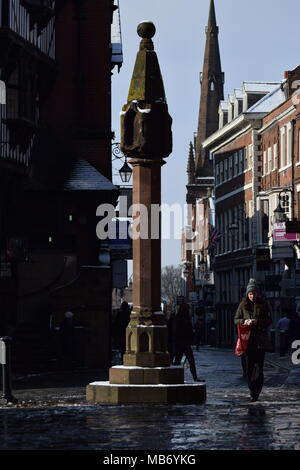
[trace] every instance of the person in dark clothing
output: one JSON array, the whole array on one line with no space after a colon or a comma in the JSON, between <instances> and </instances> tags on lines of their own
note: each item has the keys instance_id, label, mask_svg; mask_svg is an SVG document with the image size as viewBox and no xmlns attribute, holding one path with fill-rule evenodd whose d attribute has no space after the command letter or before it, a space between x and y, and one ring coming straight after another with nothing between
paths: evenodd
<instances>
[{"instance_id":1,"label":"person in dark clothing","mask_svg":"<svg viewBox=\"0 0 300 470\"><path fill-rule=\"evenodd\" d=\"M300 313L298 312L299 313L294 313L291 315L289 327L288 332L289 344L292 345L293 341L298 340L300 340Z\"/></svg>"},{"instance_id":2,"label":"person in dark clothing","mask_svg":"<svg viewBox=\"0 0 300 470\"><path fill-rule=\"evenodd\" d=\"M290 317L291 313L290 313L289 309L285 309L280 320L277 323L276 327L280 334L280 356L283 357L288 351L290 347L289 336Z\"/></svg>"},{"instance_id":3,"label":"person in dark clothing","mask_svg":"<svg viewBox=\"0 0 300 470\"><path fill-rule=\"evenodd\" d=\"M189 308L187 304L184 303L179 306L178 311L175 317L174 334L175 356L174 365L180 365L184 353L190 365L190 370L193 377L194 381L205 381L197 377L197 375L194 357L191 345L192 345L194 333L192 323L189 314Z\"/></svg>"},{"instance_id":4,"label":"person in dark clothing","mask_svg":"<svg viewBox=\"0 0 300 470\"><path fill-rule=\"evenodd\" d=\"M236 312L234 321L235 325L247 324L251 326L251 332L246 351L244 354L245 370L247 375L248 383L252 401L257 401L262 389L264 381L263 367L264 367L265 352L271 350L271 343L268 334L268 328L272 321L270 309L268 303L261 297L259 287L254 279L250 279L246 291L246 296L241 302Z\"/></svg>"},{"instance_id":5,"label":"person in dark clothing","mask_svg":"<svg viewBox=\"0 0 300 470\"><path fill-rule=\"evenodd\" d=\"M120 352L121 356L121 362L123 362L123 356L125 352L126 346L126 329L129 323L130 319L131 308L128 303L124 300L121 304L119 311L117 315L113 324L113 333L116 345Z\"/></svg>"}]
</instances>

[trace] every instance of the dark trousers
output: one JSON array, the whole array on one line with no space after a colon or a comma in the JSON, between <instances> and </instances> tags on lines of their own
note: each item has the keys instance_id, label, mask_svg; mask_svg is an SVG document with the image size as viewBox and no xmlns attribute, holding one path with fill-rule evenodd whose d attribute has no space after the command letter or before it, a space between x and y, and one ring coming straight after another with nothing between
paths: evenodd
<instances>
[{"instance_id":1,"label":"dark trousers","mask_svg":"<svg viewBox=\"0 0 300 470\"><path fill-rule=\"evenodd\" d=\"M283 356L288 352L289 348L289 340L288 333L284 331L281 331L280 334L280 356Z\"/></svg>"},{"instance_id":2,"label":"dark trousers","mask_svg":"<svg viewBox=\"0 0 300 470\"><path fill-rule=\"evenodd\" d=\"M243 373L243 377L246 377L247 375L247 370L246 359L245 354L242 354L241 358L241 362Z\"/></svg>"},{"instance_id":3,"label":"dark trousers","mask_svg":"<svg viewBox=\"0 0 300 470\"><path fill-rule=\"evenodd\" d=\"M174 365L180 365L183 355L184 353L190 365L190 370L194 380L198 379L197 378L197 375L194 357L193 352L191 346L182 346L177 349L175 354L175 358Z\"/></svg>"},{"instance_id":4,"label":"dark trousers","mask_svg":"<svg viewBox=\"0 0 300 470\"><path fill-rule=\"evenodd\" d=\"M256 348L248 351L244 354L245 358L246 372L247 373L248 385L252 397L257 399L263 387L264 379L263 369L264 365L265 351Z\"/></svg>"}]
</instances>

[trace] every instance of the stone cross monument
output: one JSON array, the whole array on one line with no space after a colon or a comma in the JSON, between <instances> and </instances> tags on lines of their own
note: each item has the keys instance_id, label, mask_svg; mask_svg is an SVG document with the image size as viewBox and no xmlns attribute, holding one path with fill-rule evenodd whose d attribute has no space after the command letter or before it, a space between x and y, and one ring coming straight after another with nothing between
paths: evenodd
<instances>
[{"instance_id":1,"label":"stone cross monument","mask_svg":"<svg viewBox=\"0 0 300 470\"><path fill-rule=\"evenodd\" d=\"M161 308L161 226L160 215L153 218L153 207L155 215L161 204L161 168L165 163L164 158L168 157L172 150L172 134L171 130L172 120L168 112L163 82L157 57L152 40L155 33L155 25L150 22L143 22L138 27L138 35L142 38L135 64L127 100L121 113L121 149L133 167L133 224L140 225L140 231L133 234L133 308L129 324L126 330L126 348L123 365L111 367L109 373L109 382L95 382L87 385L87 400L92 402L125 404L138 403L200 403L206 400L206 388L205 383L190 384L184 383L184 369L180 366L171 366L167 345L167 328Z\"/></svg>"}]
</instances>

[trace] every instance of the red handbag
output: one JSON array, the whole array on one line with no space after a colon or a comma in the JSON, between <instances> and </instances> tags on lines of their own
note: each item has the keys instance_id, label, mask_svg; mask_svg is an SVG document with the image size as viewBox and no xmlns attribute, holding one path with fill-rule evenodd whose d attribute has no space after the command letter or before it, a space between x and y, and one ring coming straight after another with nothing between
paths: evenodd
<instances>
[{"instance_id":1,"label":"red handbag","mask_svg":"<svg viewBox=\"0 0 300 470\"><path fill-rule=\"evenodd\" d=\"M251 329L250 325L242 324L243 325L238 325L237 330L238 328L238 337L235 352L236 355L240 356L245 353L250 336L251 332Z\"/></svg>"}]
</instances>

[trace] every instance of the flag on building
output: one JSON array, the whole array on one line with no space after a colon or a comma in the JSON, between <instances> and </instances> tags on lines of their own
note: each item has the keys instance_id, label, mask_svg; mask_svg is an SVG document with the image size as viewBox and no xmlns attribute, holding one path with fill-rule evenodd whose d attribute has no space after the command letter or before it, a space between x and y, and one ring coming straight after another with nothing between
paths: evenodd
<instances>
[{"instance_id":1,"label":"flag on building","mask_svg":"<svg viewBox=\"0 0 300 470\"><path fill-rule=\"evenodd\" d=\"M219 242L223 235L216 227L212 232L209 239L209 245L212 246L217 246L215 245Z\"/></svg>"}]
</instances>

